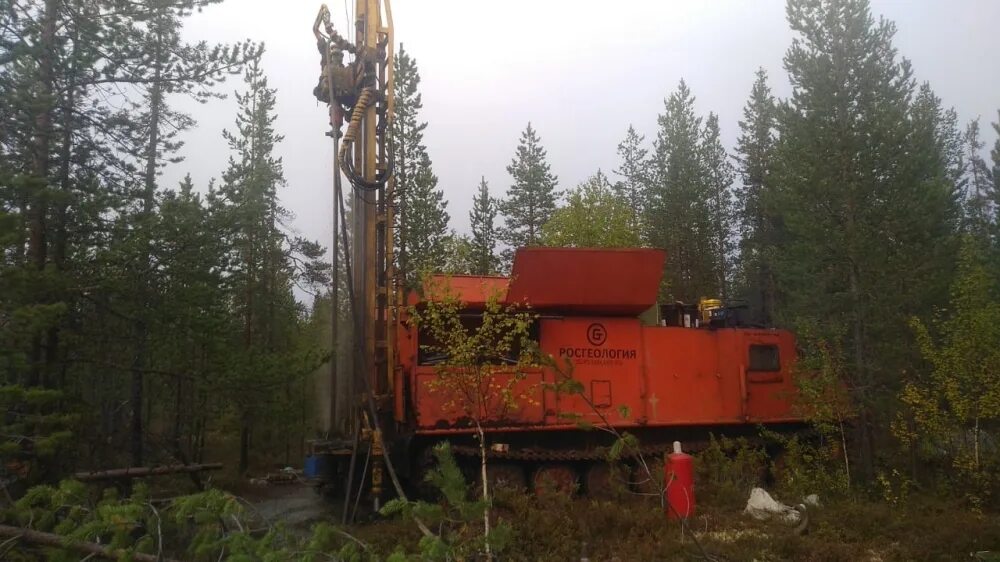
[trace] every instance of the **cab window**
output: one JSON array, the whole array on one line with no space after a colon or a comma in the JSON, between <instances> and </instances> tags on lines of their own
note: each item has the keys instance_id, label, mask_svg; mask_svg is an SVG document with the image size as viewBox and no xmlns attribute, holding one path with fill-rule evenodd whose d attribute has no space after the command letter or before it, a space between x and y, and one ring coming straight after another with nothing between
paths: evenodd
<instances>
[{"instance_id":1,"label":"cab window","mask_svg":"<svg viewBox=\"0 0 1000 562\"><path fill-rule=\"evenodd\" d=\"M753 372L777 372L781 370L779 350L778 345L762 345L756 344L749 347L749 352L748 371Z\"/></svg>"},{"instance_id":2,"label":"cab window","mask_svg":"<svg viewBox=\"0 0 1000 562\"><path fill-rule=\"evenodd\" d=\"M442 345L430 334L423 330L418 330L418 365L425 366L439 365L448 361L449 355L442 349ZM516 364L521 353L520 342L515 342L514 348L504 357L495 357L483 358L483 362L489 364ZM479 329L482 325L482 315L474 313L461 314L461 322L466 331L471 333ZM537 344L539 340L539 322L533 322L529 327L528 338Z\"/></svg>"}]
</instances>

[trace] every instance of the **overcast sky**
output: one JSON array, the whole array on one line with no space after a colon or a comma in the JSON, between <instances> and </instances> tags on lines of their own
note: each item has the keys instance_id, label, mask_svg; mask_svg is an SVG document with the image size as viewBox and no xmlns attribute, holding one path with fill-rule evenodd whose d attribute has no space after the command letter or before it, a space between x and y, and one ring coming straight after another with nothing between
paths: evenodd
<instances>
[{"instance_id":1,"label":"overcast sky","mask_svg":"<svg viewBox=\"0 0 1000 562\"><path fill-rule=\"evenodd\" d=\"M631 123L651 142L664 101L682 77L693 91L699 113L717 112L726 146L735 144L739 120L757 68L764 67L779 98L790 93L781 60L793 37L785 20L783 0L744 0L613 2L518 0L393 0L396 39L418 61L428 151L447 200L453 228L468 231L468 211L480 176L485 176L494 195L502 196L511 181L505 169L512 157L520 134L529 120L538 131L562 190L576 185L599 168L608 173L617 166L616 147ZM331 232L331 140L325 136L327 114L311 95L320 69L311 26L320 4L317 0L231 0L191 17L186 31L190 40L231 41L250 38L267 44L263 65L277 94L278 131L286 137L279 147L288 183L280 197L294 215L293 230L328 246ZM896 47L913 62L918 81L928 81L947 106L955 106L963 122L981 115L985 123L996 120L1000 101L1000 34L996 33L1000 3L993 0L872 0L872 11L897 23ZM220 132L233 126L236 102L230 97L202 106L176 99L177 107L190 112L200 126L185 135L184 161L165 170L162 184L172 186L189 171L199 187L221 174L230 155ZM329 5L343 31L345 0L333 0ZM243 85L238 77L222 86L227 93Z\"/></svg>"}]
</instances>

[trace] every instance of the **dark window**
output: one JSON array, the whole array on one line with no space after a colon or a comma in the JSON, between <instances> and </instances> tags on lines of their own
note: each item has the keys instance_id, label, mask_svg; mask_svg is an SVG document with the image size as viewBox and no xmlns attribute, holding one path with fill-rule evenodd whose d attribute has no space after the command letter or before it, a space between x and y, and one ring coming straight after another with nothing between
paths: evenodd
<instances>
[{"instance_id":1,"label":"dark window","mask_svg":"<svg viewBox=\"0 0 1000 562\"><path fill-rule=\"evenodd\" d=\"M749 352L749 366L748 371L753 372L771 372L780 371L781 368L780 363L779 349L777 345L750 345Z\"/></svg>"},{"instance_id":2,"label":"dark window","mask_svg":"<svg viewBox=\"0 0 1000 562\"><path fill-rule=\"evenodd\" d=\"M438 365L447 361L449 357L445 350L440 349L443 345L424 330L418 330L418 365L427 366ZM482 358L484 364L517 364L521 351L521 341L515 341L512 350L504 357L486 357ZM482 327L482 315L474 313L461 314L461 323L469 334L473 333ZM539 323L534 322L529 326L528 338L537 344L539 340Z\"/></svg>"}]
</instances>

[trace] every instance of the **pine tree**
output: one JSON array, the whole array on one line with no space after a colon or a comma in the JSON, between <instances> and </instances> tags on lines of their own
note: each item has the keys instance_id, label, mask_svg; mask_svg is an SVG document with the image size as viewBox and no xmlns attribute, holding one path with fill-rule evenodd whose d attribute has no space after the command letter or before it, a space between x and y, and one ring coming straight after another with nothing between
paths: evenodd
<instances>
[{"instance_id":1,"label":"pine tree","mask_svg":"<svg viewBox=\"0 0 1000 562\"><path fill-rule=\"evenodd\" d=\"M437 177L433 174L430 160L425 152L421 152L419 161L419 165L414 169L410 188L406 193L407 204L406 231L407 243L406 274L411 284L417 282L422 274L439 269L445 263L445 243L448 236L449 215L446 211L447 205L443 191L437 189Z\"/></svg>"},{"instance_id":2,"label":"pine tree","mask_svg":"<svg viewBox=\"0 0 1000 562\"><path fill-rule=\"evenodd\" d=\"M711 212L711 190L707 181L702 144L702 120L694 112L694 98L685 82L681 80L676 91L665 100L665 112L658 117L660 129L655 143L654 165L655 177L651 187L647 215L651 244L667 251L666 290L672 299L691 302L703 297L719 295L722 288L719 283L720 269L716 258L718 249L712 238L714 224Z\"/></svg>"},{"instance_id":3,"label":"pine tree","mask_svg":"<svg viewBox=\"0 0 1000 562\"><path fill-rule=\"evenodd\" d=\"M907 342L907 318L927 313L945 294L954 251L955 203L947 154L942 153L942 118L929 103L918 113L911 100L916 91L909 63L898 58L892 43L895 27L889 21L872 19L867 0L838 0L819 2L789 1L787 19L796 36L784 59L794 91L779 113L773 200L768 202L780 216L783 229L775 270L781 292L789 298L782 315L809 338L801 338L807 354L824 345L847 370L849 387L858 412L857 441L862 475L873 475L873 423L891 409L892 388L899 384L899 373L914 368L918 361Z\"/></svg>"},{"instance_id":4,"label":"pine tree","mask_svg":"<svg viewBox=\"0 0 1000 562\"><path fill-rule=\"evenodd\" d=\"M482 176L478 191L473 199L473 206L469 214L471 229L471 256L472 262L471 273L478 275L494 275L499 269L499 261L496 252L497 235L496 220L498 209L498 202L490 195L486 180Z\"/></svg>"},{"instance_id":5,"label":"pine tree","mask_svg":"<svg viewBox=\"0 0 1000 562\"><path fill-rule=\"evenodd\" d=\"M416 61L402 47L395 59L395 114L392 131L395 168L395 184L397 192L397 225L395 232L399 268L411 286L419 282L420 276L427 271L436 270L443 266L445 240L448 234L449 215L446 211L447 203L441 190L437 189L437 179L432 170L432 164L423 141L423 132L428 124L419 120L422 102L419 90L420 77Z\"/></svg>"},{"instance_id":6,"label":"pine tree","mask_svg":"<svg viewBox=\"0 0 1000 562\"><path fill-rule=\"evenodd\" d=\"M144 108L139 117L140 130L144 133L144 155L143 189L135 236L142 237L155 208L158 170L168 162L178 162L178 158L170 157L184 145L176 137L195 123L190 117L169 107L166 102L167 96L181 94L202 101L218 96L211 88L229 72L236 72L246 60L259 57L261 53L249 42L237 47L217 46L211 47L205 42L189 45L180 40L183 20L192 10L214 2L191 0L158 0L150 8L148 29L134 45L148 62L144 69L147 73L144 97ZM132 441L132 463L137 466L143 465L143 449L142 406L144 399L144 368L147 361L149 311L142 304L149 301L148 288L139 279L137 299L139 305L134 329L136 344L131 373ZM148 265L150 248L141 244L138 260L144 270Z\"/></svg>"},{"instance_id":7,"label":"pine tree","mask_svg":"<svg viewBox=\"0 0 1000 562\"><path fill-rule=\"evenodd\" d=\"M255 58L249 66L245 74L246 92L235 96L239 105L235 133L226 131L224 135L234 154L225 173L221 194L224 204L220 212L226 225L232 268L227 279L233 290L233 304L241 325L240 345L243 353L233 358L227 383L232 389L229 395L237 413L240 437L240 471L248 467L253 431L266 420L290 415L278 389L290 394L290 374L304 377L318 366L310 357L317 352L312 346L300 347L296 336L302 311L291 292L292 285L300 281L301 277L292 265L292 253L299 245L285 235L281 228L291 216L279 204L277 192L285 183L281 159L274 156L275 146L284 138L275 131L275 95ZM313 248L312 256L320 252L318 248Z\"/></svg>"},{"instance_id":8,"label":"pine tree","mask_svg":"<svg viewBox=\"0 0 1000 562\"><path fill-rule=\"evenodd\" d=\"M646 206L647 191L649 188L651 172L648 151L643 145L645 137L638 134L631 124L627 130L626 137L618 145L617 149L620 161L619 168L613 171L623 179L614 184L615 191L629 206L631 213L630 226L642 237L644 236L642 220Z\"/></svg>"},{"instance_id":9,"label":"pine tree","mask_svg":"<svg viewBox=\"0 0 1000 562\"><path fill-rule=\"evenodd\" d=\"M774 248L778 234L775 218L764 203L769 199L765 196L772 186L770 175L773 164L775 139L774 133L776 113L775 100L768 85L766 71L762 68L756 72L756 78L749 98L743 110L743 118L739 123L741 133L737 142L736 155L742 185L737 189L738 211L740 231L740 255L738 273L742 287L748 295L751 308L751 316L766 327L773 323L777 297L772 265Z\"/></svg>"},{"instance_id":10,"label":"pine tree","mask_svg":"<svg viewBox=\"0 0 1000 562\"><path fill-rule=\"evenodd\" d=\"M998 209L995 193L993 172L981 153L985 145L980 136L979 119L969 122L963 136L964 158L967 167L964 186L965 228L979 243L989 246L996 226Z\"/></svg>"},{"instance_id":11,"label":"pine tree","mask_svg":"<svg viewBox=\"0 0 1000 562\"><path fill-rule=\"evenodd\" d=\"M225 265L227 256L226 237L219 235L227 229L227 215L215 199L214 189L210 186L207 202L196 190L188 175L175 190L162 190L157 199L156 221L150 226L151 261L159 264L159 281L150 287L156 289L156 314L149 317L149 336L148 363L163 373L186 373L188 376L150 377L145 392L158 397L143 410L147 418L160 420L174 459L181 462L200 462L204 452L204 432L213 418L214 405L224 394L219 394L218 381L226 379L225 368L231 356L239 353L232 335L240 333L240 323L228 306L231 294Z\"/></svg>"},{"instance_id":12,"label":"pine tree","mask_svg":"<svg viewBox=\"0 0 1000 562\"><path fill-rule=\"evenodd\" d=\"M207 43L187 44L180 40L186 15L216 0L166 0L126 3L97 0L38 1L17 0L0 12L0 148L0 315L19 319L0 328L0 385L17 382L60 389L39 391L60 409L74 403L89 410L95 423L77 424L71 444L87 449L86 462L109 466L138 461L167 462L198 460L206 432L223 423L237 402L220 381L232 382L244 353L242 330L244 285L237 285L244 270L230 260L243 256L227 245L240 238L232 232L250 221L211 186L202 200L189 180L176 191L157 186L159 169L176 159L182 131L193 123L166 103L178 94L204 102L215 96L216 85L258 52L249 42L227 47ZM318 244L285 236L276 226L271 251L257 251L260 295L255 307L261 318L270 318L271 341L276 350L290 350L297 342L300 307L289 290L292 282L308 288L323 266L315 261ZM285 215L275 201L265 206L266 222L280 225ZM271 355L277 374L279 358L292 365L310 353ZM145 437L173 446L143 452ZM270 409L269 415L289 408Z\"/></svg>"},{"instance_id":13,"label":"pine tree","mask_svg":"<svg viewBox=\"0 0 1000 562\"><path fill-rule=\"evenodd\" d=\"M602 171L598 170L595 174L568 193L566 205L556 210L552 217L542 228L542 241L549 246L576 247L634 247L640 244L639 233L631 226L632 210L628 202L616 192Z\"/></svg>"},{"instance_id":14,"label":"pine tree","mask_svg":"<svg viewBox=\"0 0 1000 562\"><path fill-rule=\"evenodd\" d=\"M500 231L502 240L508 247L504 253L504 260L509 264L516 248L539 245L542 226L549 220L556 209L556 201L562 195L556 190L558 178L550 172L550 167L546 160L546 151L541 145L541 141L529 122L522 135L514 157L507 169L514 181L500 207L504 220L504 225Z\"/></svg>"},{"instance_id":15,"label":"pine tree","mask_svg":"<svg viewBox=\"0 0 1000 562\"><path fill-rule=\"evenodd\" d=\"M735 258L735 227L736 219L735 204L733 200L732 185L735 175L727 153L721 142L717 114L709 113L703 129L700 149L707 187L709 218L712 228L710 238L719 295L724 299L728 298L730 286L733 280L733 265Z\"/></svg>"},{"instance_id":16,"label":"pine tree","mask_svg":"<svg viewBox=\"0 0 1000 562\"><path fill-rule=\"evenodd\" d=\"M993 243L994 257L999 258L995 261L1000 264L1000 110L998 110L998 117L997 121L992 123L992 127L997 138L990 152L992 164L990 175L993 181L991 193L991 199L993 210Z\"/></svg>"}]
</instances>

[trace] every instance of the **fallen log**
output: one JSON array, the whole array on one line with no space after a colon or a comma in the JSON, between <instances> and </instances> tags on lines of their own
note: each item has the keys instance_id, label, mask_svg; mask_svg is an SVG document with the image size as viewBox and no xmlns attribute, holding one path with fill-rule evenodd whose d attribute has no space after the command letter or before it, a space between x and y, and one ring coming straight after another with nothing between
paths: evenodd
<instances>
[{"instance_id":1,"label":"fallen log","mask_svg":"<svg viewBox=\"0 0 1000 562\"><path fill-rule=\"evenodd\" d=\"M75 473L74 478L83 482L92 481L123 478L127 479L181 473L193 473L208 470L218 470L223 468L223 463L206 463L204 464L183 464L148 467L134 467L97 471Z\"/></svg>"},{"instance_id":2,"label":"fallen log","mask_svg":"<svg viewBox=\"0 0 1000 562\"><path fill-rule=\"evenodd\" d=\"M142 553L129 553L120 549L112 549L99 544L86 542L70 541L66 536L5 525L0 525L0 537L13 538L36 545L67 549L108 560L120 560L124 554L128 554L129 559L140 562L180 562L175 560Z\"/></svg>"}]
</instances>

